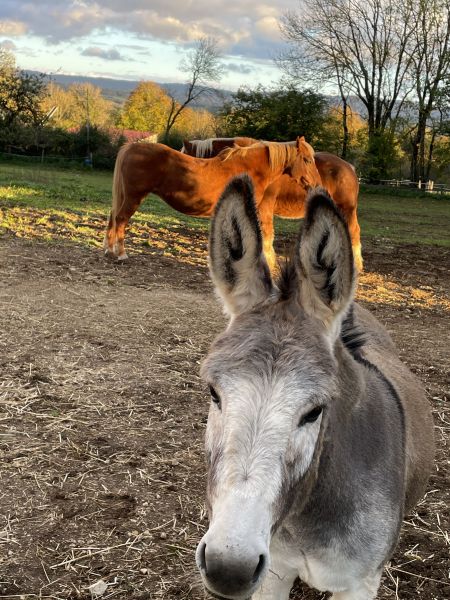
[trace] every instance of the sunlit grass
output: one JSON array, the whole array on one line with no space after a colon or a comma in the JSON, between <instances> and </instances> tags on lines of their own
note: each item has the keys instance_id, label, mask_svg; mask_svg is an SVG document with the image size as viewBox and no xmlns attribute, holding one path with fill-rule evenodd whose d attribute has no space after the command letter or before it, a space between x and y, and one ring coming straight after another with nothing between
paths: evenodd
<instances>
[{"instance_id":1,"label":"sunlit grass","mask_svg":"<svg viewBox=\"0 0 450 600\"><path fill-rule=\"evenodd\" d=\"M28 166L0 163L0 230L7 230L26 237L66 238L79 242L98 246L102 244L103 232L111 204L112 172L70 171L36 165ZM359 214L363 240L369 238L392 244L413 243L450 246L450 200L444 197L440 199L426 197L401 197L363 192L360 197ZM157 197L150 194L133 218L130 232L145 238L145 229L166 229L174 233L183 228L205 232L209 226L208 220L188 217L175 211ZM276 230L278 234L294 235L298 230L298 221L276 219ZM147 243L141 238L139 245ZM172 252L177 249L171 244Z\"/></svg>"}]
</instances>

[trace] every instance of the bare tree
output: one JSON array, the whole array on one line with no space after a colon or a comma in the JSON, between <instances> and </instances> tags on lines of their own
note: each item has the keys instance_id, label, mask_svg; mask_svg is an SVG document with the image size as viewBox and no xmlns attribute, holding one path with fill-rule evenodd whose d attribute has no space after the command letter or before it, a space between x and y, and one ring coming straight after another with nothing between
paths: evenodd
<instances>
[{"instance_id":1,"label":"bare tree","mask_svg":"<svg viewBox=\"0 0 450 600\"><path fill-rule=\"evenodd\" d=\"M312 44L308 43L309 32L303 19L305 15L303 12L298 14L292 12L285 15L281 23L282 34L289 43L289 47L276 61L287 77L288 83L292 82L300 87L306 83L317 89L321 89L328 84L336 84L340 95L342 106L342 118L343 140L341 154L342 158L346 158L349 144L348 113L348 101L350 89L346 81L346 74L339 58L339 51L332 39L329 40L326 54L321 54L317 43Z\"/></svg>"},{"instance_id":2,"label":"bare tree","mask_svg":"<svg viewBox=\"0 0 450 600\"><path fill-rule=\"evenodd\" d=\"M414 90L414 103L417 108L417 123L411 139L412 148L410 176L412 180L424 179L429 176L435 137L441 126L443 121L442 115L448 102L448 97L446 90L450 82L450 0L417 0L415 5L417 26L414 34L415 42L412 47L410 77ZM428 161L426 157L426 139L427 129L431 124L431 141L428 152ZM438 125L432 112L439 112Z\"/></svg>"},{"instance_id":3,"label":"bare tree","mask_svg":"<svg viewBox=\"0 0 450 600\"><path fill-rule=\"evenodd\" d=\"M167 118L164 136L164 140L167 141L170 131L183 110L190 104L202 96L211 94L211 83L219 81L223 73L223 67L220 63L221 54L215 40L208 37L202 37L197 41L196 45L181 62L180 66L180 70L188 74L187 88L185 98L183 102L178 102L172 94L168 94L171 98L171 106Z\"/></svg>"},{"instance_id":4,"label":"bare tree","mask_svg":"<svg viewBox=\"0 0 450 600\"><path fill-rule=\"evenodd\" d=\"M281 22L282 35L290 43L290 49L279 61L288 73L297 70L299 76L310 80L327 81L338 87L345 109L349 94L355 94L365 107L368 124L369 146L378 135L392 132L403 103L411 91L411 86L407 86L406 76L412 59L411 46L414 42L414 34L416 26L412 0L400 3L395 0L303 0L299 11L285 14Z\"/></svg>"}]
</instances>

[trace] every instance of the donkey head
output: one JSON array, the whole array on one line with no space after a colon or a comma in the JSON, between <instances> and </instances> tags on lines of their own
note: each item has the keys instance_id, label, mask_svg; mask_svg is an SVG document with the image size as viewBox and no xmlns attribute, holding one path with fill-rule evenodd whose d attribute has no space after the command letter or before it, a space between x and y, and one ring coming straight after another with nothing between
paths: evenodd
<instances>
[{"instance_id":1,"label":"donkey head","mask_svg":"<svg viewBox=\"0 0 450 600\"><path fill-rule=\"evenodd\" d=\"M306 217L294 260L282 282L273 282L263 253L261 232L255 207L251 180L245 175L231 181L219 201L212 221L210 240L210 271L217 292L231 318L229 327L214 343L202 367L202 376L209 386L212 400L208 420L206 439L208 474L207 500L210 516L210 527L198 546L196 560L206 587L219 598L246 599L259 587L269 567L269 546L272 536L293 504L308 493L307 489L315 475L328 416L339 386L337 349L341 321L353 297L354 283L352 250L345 222L324 190L318 188L310 195Z\"/></svg>"},{"instance_id":2,"label":"donkey head","mask_svg":"<svg viewBox=\"0 0 450 600\"><path fill-rule=\"evenodd\" d=\"M306 189L322 185L322 181L314 160L314 149L310 144L306 142L304 137L302 136L296 138L297 158L290 170L291 177L301 186Z\"/></svg>"}]
</instances>

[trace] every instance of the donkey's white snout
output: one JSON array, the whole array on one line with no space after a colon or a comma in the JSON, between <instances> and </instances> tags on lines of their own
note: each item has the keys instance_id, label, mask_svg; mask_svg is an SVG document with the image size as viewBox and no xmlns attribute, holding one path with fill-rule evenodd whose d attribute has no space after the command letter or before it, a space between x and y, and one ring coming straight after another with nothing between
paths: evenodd
<instances>
[{"instance_id":1,"label":"donkey's white snout","mask_svg":"<svg viewBox=\"0 0 450 600\"><path fill-rule=\"evenodd\" d=\"M268 555L264 548L254 548L250 553L248 548L243 547L238 544L234 545L228 544L216 544L213 539L206 543L203 539L197 549L196 560L205 584L209 591L222 597L237 600L243 600L248 599L260 584L266 572L268 564Z\"/></svg>"},{"instance_id":2,"label":"donkey's white snout","mask_svg":"<svg viewBox=\"0 0 450 600\"><path fill-rule=\"evenodd\" d=\"M270 533L269 516L267 511L261 506L257 506L254 501L247 502L237 498L229 498L219 506L214 507L214 516L210 528L198 546L196 556L196 561L206 587L213 593L221 597L236 600L247 600L262 583L269 566L269 549L268 545Z\"/></svg>"}]
</instances>

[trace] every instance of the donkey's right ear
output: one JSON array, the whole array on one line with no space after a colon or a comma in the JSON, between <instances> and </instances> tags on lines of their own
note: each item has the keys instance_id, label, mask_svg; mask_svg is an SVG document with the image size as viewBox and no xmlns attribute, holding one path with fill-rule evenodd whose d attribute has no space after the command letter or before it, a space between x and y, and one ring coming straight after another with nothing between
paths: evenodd
<instances>
[{"instance_id":1,"label":"donkey's right ear","mask_svg":"<svg viewBox=\"0 0 450 600\"><path fill-rule=\"evenodd\" d=\"M212 219L209 242L209 264L212 280L228 314L232 317L250 310L267 299L274 290L269 268L263 253L262 236L255 204L252 180L246 174L231 179L218 202Z\"/></svg>"},{"instance_id":2,"label":"donkey's right ear","mask_svg":"<svg viewBox=\"0 0 450 600\"><path fill-rule=\"evenodd\" d=\"M306 214L297 250L297 267L300 283L300 302L306 312L322 321L333 337L338 335L342 319L354 297L356 280L351 243L347 224L329 195L323 188L316 188L308 195Z\"/></svg>"}]
</instances>

